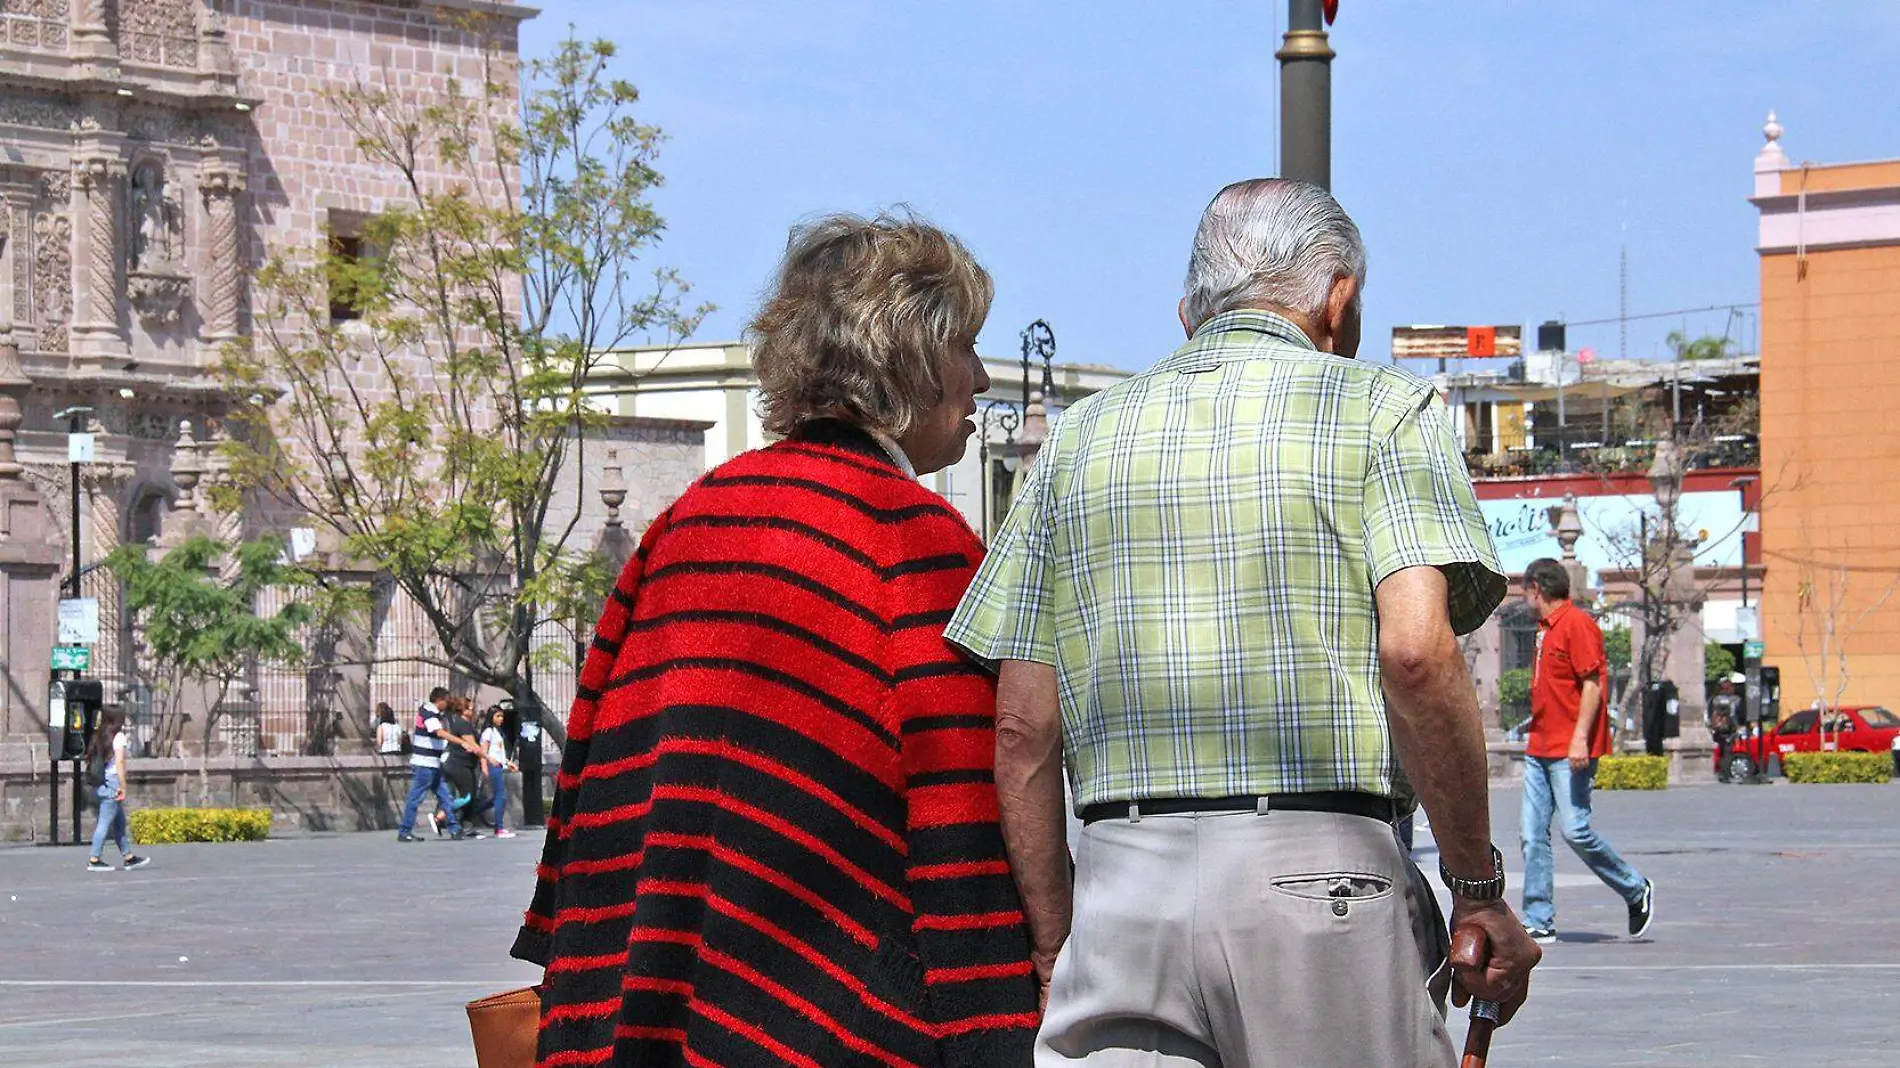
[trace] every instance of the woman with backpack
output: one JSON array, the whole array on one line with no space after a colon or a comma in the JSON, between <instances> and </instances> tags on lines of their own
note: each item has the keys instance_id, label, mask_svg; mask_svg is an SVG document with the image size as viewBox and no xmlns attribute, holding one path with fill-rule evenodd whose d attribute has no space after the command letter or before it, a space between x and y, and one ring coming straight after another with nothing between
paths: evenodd
<instances>
[{"instance_id":1,"label":"woman with backpack","mask_svg":"<svg viewBox=\"0 0 1900 1068\"><path fill-rule=\"evenodd\" d=\"M149 857L133 854L125 806L129 740L124 728L125 716L122 709L106 708L88 742L87 780L95 786L100 807L91 845L91 853L87 867L88 872L110 872L113 868L102 860L102 851L108 837L118 845L124 870L136 869L149 863Z\"/></svg>"}]
</instances>

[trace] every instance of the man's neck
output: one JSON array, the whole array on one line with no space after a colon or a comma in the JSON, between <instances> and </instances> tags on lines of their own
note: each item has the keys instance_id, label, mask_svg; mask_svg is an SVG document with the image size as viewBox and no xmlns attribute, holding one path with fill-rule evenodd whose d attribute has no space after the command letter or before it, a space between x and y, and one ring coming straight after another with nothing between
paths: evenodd
<instances>
[{"instance_id":1,"label":"man's neck","mask_svg":"<svg viewBox=\"0 0 1900 1068\"><path fill-rule=\"evenodd\" d=\"M1284 307L1264 303L1237 310L1247 310L1267 312L1283 318L1299 329L1319 352L1333 352L1332 340L1329 334L1320 327L1319 320L1311 314L1296 312Z\"/></svg>"},{"instance_id":2,"label":"man's neck","mask_svg":"<svg viewBox=\"0 0 1900 1068\"><path fill-rule=\"evenodd\" d=\"M1541 601L1538 611L1540 621L1547 621L1556 615L1562 608L1567 607L1571 602L1567 599Z\"/></svg>"}]
</instances>

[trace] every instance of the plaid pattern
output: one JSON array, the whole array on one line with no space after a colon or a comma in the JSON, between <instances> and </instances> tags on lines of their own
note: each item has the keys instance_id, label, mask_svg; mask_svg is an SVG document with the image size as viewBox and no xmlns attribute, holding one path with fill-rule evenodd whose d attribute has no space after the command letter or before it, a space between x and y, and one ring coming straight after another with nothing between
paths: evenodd
<instances>
[{"instance_id":1,"label":"plaid pattern","mask_svg":"<svg viewBox=\"0 0 1900 1068\"><path fill-rule=\"evenodd\" d=\"M1450 578L1452 622L1461 634L1479 626L1507 592L1504 579L1441 400L1427 383L1399 369L1318 353L1295 325L1269 312L1235 311L1211 318L1184 347L1148 371L1070 407L1054 429L945 636L979 658L1034 660L1058 668L1066 756L1075 803L1351 789L1410 801L1389 737L1377 658L1375 586L1399 568L1435 564Z\"/></svg>"}]
</instances>

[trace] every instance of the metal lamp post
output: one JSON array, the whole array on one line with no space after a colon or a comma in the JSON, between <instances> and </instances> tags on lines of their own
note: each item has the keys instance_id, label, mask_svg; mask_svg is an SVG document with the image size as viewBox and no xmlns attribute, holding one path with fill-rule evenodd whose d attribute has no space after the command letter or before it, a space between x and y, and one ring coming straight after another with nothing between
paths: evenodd
<instances>
[{"instance_id":1,"label":"metal lamp post","mask_svg":"<svg viewBox=\"0 0 1900 1068\"><path fill-rule=\"evenodd\" d=\"M981 405L979 417L979 502L983 538L987 541L995 522L993 514L995 492L990 461L995 448L991 439L992 428L1002 430L1004 439L1000 446L1006 456L1020 458L1035 445L1026 434L1019 442L1017 433L1029 430L1028 419L1033 399L1039 392L1045 412L1052 406L1056 395L1053 367L1057 346L1053 330L1045 320L1038 318L1020 332L1020 400L990 400ZM1039 387L1036 372L1036 364L1040 364Z\"/></svg>"}]
</instances>

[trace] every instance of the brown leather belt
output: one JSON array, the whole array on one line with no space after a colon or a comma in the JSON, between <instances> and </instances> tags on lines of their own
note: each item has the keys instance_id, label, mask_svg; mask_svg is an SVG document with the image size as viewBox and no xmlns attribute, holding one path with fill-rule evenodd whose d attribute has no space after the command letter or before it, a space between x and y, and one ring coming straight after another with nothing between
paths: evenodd
<instances>
[{"instance_id":1,"label":"brown leather belt","mask_svg":"<svg viewBox=\"0 0 1900 1068\"><path fill-rule=\"evenodd\" d=\"M1091 804L1082 808L1081 817L1085 824L1111 819L1133 820L1144 816L1194 813L1261 812L1261 802L1265 800L1265 811L1316 811L1355 815L1390 823L1399 817L1392 799L1354 791L1317 792L1247 795L1213 798L1168 798Z\"/></svg>"}]
</instances>

